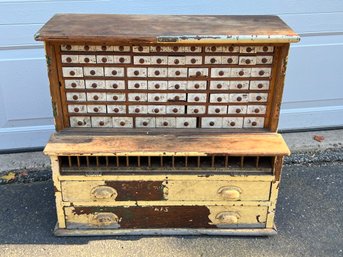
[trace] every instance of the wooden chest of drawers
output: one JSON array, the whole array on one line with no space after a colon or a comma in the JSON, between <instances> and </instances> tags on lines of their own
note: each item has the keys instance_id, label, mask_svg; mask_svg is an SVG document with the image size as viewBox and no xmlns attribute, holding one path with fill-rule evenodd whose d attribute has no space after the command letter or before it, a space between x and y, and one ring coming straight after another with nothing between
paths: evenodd
<instances>
[{"instance_id":1,"label":"wooden chest of drawers","mask_svg":"<svg viewBox=\"0 0 343 257\"><path fill-rule=\"evenodd\" d=\"M276 134L286 66L289 43L298 41L299 37L278 18L273 16L152 16L130 15L55 15L36 35L36 39L45 41L51 93L57 133L52 137L45 150L52 160L58 218L57 235L121 234L258 234L262 235L274 233L274 212L283 156L290 154L281 136Z\"/></svg>"}]
</instances>

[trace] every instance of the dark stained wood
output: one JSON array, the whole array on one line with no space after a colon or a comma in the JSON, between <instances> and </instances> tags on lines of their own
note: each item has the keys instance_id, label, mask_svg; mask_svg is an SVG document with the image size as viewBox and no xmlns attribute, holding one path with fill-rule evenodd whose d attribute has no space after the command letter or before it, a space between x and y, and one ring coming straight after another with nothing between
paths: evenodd
<instances>
[{"instance_id":1,"label":"dark stained wood","mask_svg":"<svg viewBox=\"0 0 343 257\"><path fill-rule=\"evenodd\" d=\"M173 41L175 37L180 37L176 39L188 39L187 35L193 35L200 44L203 39L206 43L227 40L237 40L231 36L238 35L248 36L249 41L258 40L260 35L266 41L290 42L299 40L298 35L292 30L277 16L236 16L194 15L126 15L82 14L57 14L50 20L41 29L36 35L36 40L73 41L80 41L97 42L101 40L106 41L115 41L123 43L154 43L158 42L158 37L165 36L164 41ZM206 35L204 38L200 35Z\"/></svg>"},{"instance_id":2,"label":"dark stained wood","mask_svg":"<svg viewBox=\"0 0 343 257\"><path fill-rule=\"evenodd\" d=\"M255 133L243 134L224 134L220 135L210 134L205 134L197 136L188 135L178 136L174 134L150 135L129 135L123 134L108 136L100 136L93 133L92 135L62 134L53 134L43 153L51 155L124 155L142 156L153 155L191 155L195 156L202 155L210 155L219 154L237 156L262 156L289 155L289 150L281 135L273 133L253 134Z\"/></svg>"},{"instance_id":3,"label":"dark stained wood","mask_svg":"<svg viewBox=\"0 0 343 257\"><path fill-rule=\"evenodd\" d=\"M281 173L283 164L284 157L278 156L276 158L275 156L274 168L273 172L275 176L275 180L278 181L279 181L281 177Z\"/></svg>"},{"instance_id":4,"label":"dark stained wood","mask_svg":"<svg viewBox=\"0 0 343 257\"><path fill-rule=\"evenodd\" d=\"M132 206L130 207L76 207L73 211L75 215L81 215L105 212L113 213L118 216L120 228L181 228L185 227L190 228L214 228L217 226L209 224L211 223L209 218L210 212L206 206L160 206L138 207Z\"/></svg>"}]
</instances>

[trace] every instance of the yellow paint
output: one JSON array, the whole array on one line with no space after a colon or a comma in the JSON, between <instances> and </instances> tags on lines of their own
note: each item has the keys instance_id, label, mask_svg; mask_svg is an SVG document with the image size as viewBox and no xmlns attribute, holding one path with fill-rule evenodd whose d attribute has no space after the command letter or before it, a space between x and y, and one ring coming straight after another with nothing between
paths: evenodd
<instances>
[{"instance_id":1,"label":"yellow paint","mask_svg":"<svg viewBox=\"0 0 343 257\"><path fill-rule=\"evenodd\" d=\"M1 180L10 181L15 179L16 177L16 173L12 172L8 172L6 175L0 176L0 178Z\"/></svg>"}]
</instances>

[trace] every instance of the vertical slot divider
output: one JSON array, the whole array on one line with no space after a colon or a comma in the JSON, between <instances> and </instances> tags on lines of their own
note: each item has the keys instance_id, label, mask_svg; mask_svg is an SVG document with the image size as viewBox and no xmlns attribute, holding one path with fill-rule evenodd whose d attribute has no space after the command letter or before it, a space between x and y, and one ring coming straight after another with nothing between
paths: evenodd
<instances>
[{"instance_id":1,"label":"vertical slot divider","mask_svg":"<svg viewBox=\"0 0 343 257\"><path fill-rule=\"evenodd\" d=\"M211 167L214 168L215 166L215 157L213 154L211 161Z\"/></svg>"},{"instance_id":2,"label":"vertical slot divider","mask_svg":"<svg viewBox=\"0 0 343 257\"><path fill-rule=\"evenodd\" d=\"M163 156L160 156L160 166L162 169L163 165Z\"/></svg>"},{"instance_id":3,"label":"vertical slot divider","mask_svg":"<svg viewBox=\"0 0 343 257\"><path fill-rule=\"evenodd\" d=\"M151 156L148 156L148 167L151 168Z\"/></svg>"},{"instance_id":4,"label":"vertical slot divider","mask_svg":"<svg viewBox=\"0 0 343 257\"><path fill-rule=\"evenodd\" d=\"M119 156L116 156L116 165L118 168L120 164L119 163Z\"/></svg>"},{"instance_id":5,"label":"vertical slot divider","mask_svg":"<svg viewBox=\"0 0 343 257\"><path fill-rule=\"evenodd\" d=\"M172 168L175 168L175 156L172 156Z\"/></svg>"},{"instance_id":6,"label":"vertical slot divider","mask_svg":"<svg viewBox=\"0 0 343 257\"><path fill-rule=\"evenodd\" d=\"M94 157L96 158L96 166L99 167L99 157L98 156Z\"/></svg>"},{"instance_id":7,"label":"vertical slot divider","mask_svg":"<svg viewBox=\"0 0 343 257\"><path fill-rule=\"evenodd\" d=\"M72 167L72 163L71 156L68 156L68 163L69 167Z\"/></svg>"},{"instance_id":8,"label":"vertical slot divider","mask_svg":"<svg viewBox=\"0 0 343 257\"><path fill-rule=\"evenodd\" d=\"M129 157L130 156L126 156L126 166L129 167L130 166Z\"/></svg>"},{"instance_id":9,"label":"vertical slot divider","mask_svg":"<svg viewBox=\"0 0 343 257\"><path fill-rule=\"evenodd\" d=\"M244 166L244 156L241 156L240 163L240 168L243 168Z\"/></svg>"},{"instance_id":10,"label":"vertical slot divider","mask_svg":"<svg viewBox=\"0 0 343 257\"><path fill-rule=\"evenodd\" d=\"M200 168L201 164L201 156L198 156L197 159L197 167Z\"/></svg>"},{"instance_id":11,"label":"vertical slot divider","mask_svg":"<svg viewBox=\"0 0 343 257\"><path fill-rule=\"evenodd\" d=\"M256 159L256 168L259 168L259 156L257 156Z\"/></svg>"},{"instance_id":12,"label":"vertical slot divider","mask_svg":"<svg viewBox=\"0 0 343 257\"><path fill-rule=\"evenodd\" d=\"M77 165L79 169L81 165L80 164L80 156L76 156L77 158Z\"/></svg>"},{"instance_id":13,"label":"vertical slot divider","mask_svg":"<svg viewBox=\"0 0 343 257\"><path fill-rule=\"evenodd\" d=\"M226 155L225 158L225 162L224 165L226 169L228 166L228 158L229 160L228 155Z\"/></svg>"},{"instance_id":14,"label":"vertical slot divider","mask_svg":"<svg viewBox=\"0 0 343 257\"><path fill-rule=\"evenodd\" d=\"M109 165L109 161L108 156L105 156L106 167L110 166Z\"/></svg>"},{"instance_id":15,"label":"vertical slot divider","mask_svg":"<svg viewBox=\"0 0 343 257\"><path fill-rule=\"evenodd\" d=\"M187 169L188 165L188 156L185 156L185 166Z\"/></svg>"},{"instance_id":16,"label":"vertical slot divider","mask_svg":"<svg viewBox=\"0 0 343 257\"><path fill-rule=\"evenodd\" d=\"M86 164L89 169L90 164L89 160L89 156L86 156Z\"/></svg>"},{"instance_id":17,"label":"vertical slot divider","mask_svg":"<svg viewBox=\"0 0 343 257\"><path fill-rule=\"evenodd\" d=\"M140 156L137 156L137 166L140 167L141 167L141 161Z\"/></svg>"}]
</instances>

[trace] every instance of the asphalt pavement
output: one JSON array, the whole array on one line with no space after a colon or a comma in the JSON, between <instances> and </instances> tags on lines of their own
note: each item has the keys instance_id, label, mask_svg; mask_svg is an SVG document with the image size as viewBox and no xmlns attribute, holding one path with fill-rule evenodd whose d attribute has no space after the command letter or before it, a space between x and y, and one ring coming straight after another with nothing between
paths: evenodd
<instances>
[{"instance_id":1,"label":"asphalt pavement","mask_svg":"<svg viewBox=\"0 0 343 257\"><path fill-rule=\"evenodd\" d=\"M324 257L331 256L343 256L343 203L343 163L339 161L301 164L301 160L297 162L289 162L284 169L277 208L276 222L278 229L278 235L270 237L240 237L204 236L142 237L138 236L130 237L78 237L60 238L53 236L52 232L56 222L53 191L51 180L31 183L15 183L0 185L0 257L15 256L94 256L169 256L209 256L213 257L246 256L252 257L271 256L279 257L298 256Z\"/></svg>"}]
</instances>

